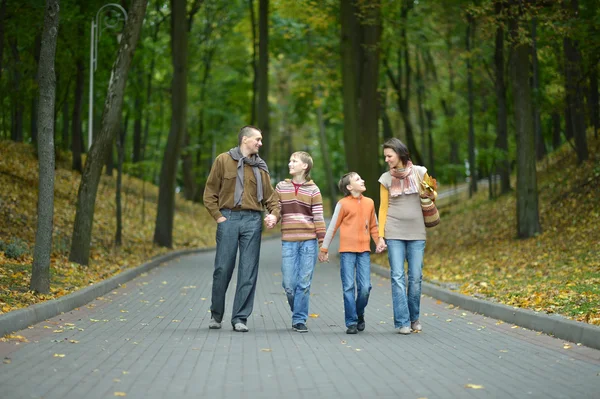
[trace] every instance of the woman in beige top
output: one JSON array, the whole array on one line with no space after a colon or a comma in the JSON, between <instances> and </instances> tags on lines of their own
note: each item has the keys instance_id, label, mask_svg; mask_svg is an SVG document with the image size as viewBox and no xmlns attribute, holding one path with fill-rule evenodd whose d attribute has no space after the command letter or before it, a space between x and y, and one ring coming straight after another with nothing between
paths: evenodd
<instances>
[{"instance_id":1,"label":"woman in beige top","mask_svg":"<svg viewBox=\"0 0 600 399\"><path fill-rule=\"evenodd\" d=\"M390 169L379 178L380 186L379 235L378 250L388 248L388 257L390 265L394 319L394 325L400 334L409 334L413 331L422 331L422 326L419 320L422 274L423 260L426 238L425 226L420 201L420 183L426 175L427 168L421 166L413 165L406 145L396 138L391 138L384 143L384 158ZM408 263L408 288L406 287L404 269L405 259Z\"/></svg>"}]
</instances>

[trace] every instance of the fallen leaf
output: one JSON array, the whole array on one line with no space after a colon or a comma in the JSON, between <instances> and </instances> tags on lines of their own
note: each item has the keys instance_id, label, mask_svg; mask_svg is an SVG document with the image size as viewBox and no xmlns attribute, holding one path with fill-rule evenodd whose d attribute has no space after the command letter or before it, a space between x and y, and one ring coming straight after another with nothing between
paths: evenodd
<instances>
[{"instance_id":1,"label":"fallen leaf","mask_svg":"<svg viewBox=\"0 0 600 399\"><path fill-rule=\"evenodd\" d=\"M114 396L120 397L124 397L128 395L124 392L114 392Z\"/></svg>"},{"instance_id":2,"label":"fallen leaf","mask_svg":"<svg viewBox=\"0 0 600 399\"><path fill-rule=\"evenodd\" d=\"M516 329L520 327L515 325L514 325L510 328L512 329Z\"/></svg>"},{"instance_id":3,"label":"fallen leaf","mask_svg":"<svg viewBox=\"0 0 600 399\"><path fill-rule=\"evenodd\" d=\"M347 341L343 340L342 339L341 344L346 345L347 343Z\"/></svg>"},{"instance_id":4,"label":"fallen leaf","mask_svg":"<svg viewBox=\"0 0 600 399\"><path fill-rule=\"evenodd\" d=\"M264 352L272 352L272 349L270 348L261 348L261 351Z\"/></svg>"},{"instance_id":5,"label":"fallen leaf","mask_svg":"<svg viewBox=\"0 0 600 399\"><path fill-rule=\"evenodd\" d=\"M309 314L309 317L314 318L318 318L319 316L319 314L311 313L313 314Z\"/></svg>"},{"instance_id":6,"label":"fallen leaf","mask_svg":"<svg viewBox=\"0 0 600 399\"><path fill-rule=\"evenodd\" d=\"M3 361L4 364L10 364L11 362L11 358L5 357Z\"/></svg>"},{"instance_id":7,"label":"fallen leaf","mask_svg":"<svg viewBox=\"0 0 600 399\"><path fill-rule=\"evenodd\" d=\"M75 340L69 340L69 342L75 344L79 343L79 341Z\"/></svg>"},{"instance_id":8,"label":"fallen leaf","mask_svg":"<svg viewBox=\"0 0 600 399\"><path fill-rule=\"evenodd\" d=\"M65 354L61 354L56 353L52 356L54 357L63 358L65 357Z\"/></svg>"},{"instance_id":9,"label":"fallen leaf","mask_svg":"<svg viewBox=\"0 0 600 399\"><path fill-rule=\"evenodd\" d=\"M483 385L469 384L465 384L464 388L477 389L483 389L484 387Z\"/></svg>"},{"instance_id":10,"label":"fallen leaf","mask_svg":"<svg viewBox=\"0 0 600 399\"><path fill-rule=\"evenodd\" d=\"M61 333L64 331L61 329L56 329L58 330L53 330L53 333Z\"/></svg>"},{"instance_id":11,"label":"fallen leaf","mask_svg":"<svg viewBox=\"0 0 600 399\"><path fill-rule=\"evenodd\" d=\"M571 347L571 345L569 344L564 344L563 349L570 349Z\"/></svg>"}]
</instances>

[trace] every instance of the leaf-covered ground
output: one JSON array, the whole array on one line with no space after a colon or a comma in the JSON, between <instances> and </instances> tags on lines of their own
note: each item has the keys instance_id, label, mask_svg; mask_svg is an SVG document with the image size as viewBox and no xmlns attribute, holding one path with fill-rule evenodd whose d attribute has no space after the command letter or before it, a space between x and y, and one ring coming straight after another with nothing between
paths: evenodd
<instances>
[{"instance_id":1,"label":"leaf-covered ground","mask_svg":"<svg viewBox=\"0 0 600 399\"><path fill-rule=\"evenodd\" d=\"M578 166L572 149L567 145L538 165L538 181L542 235L526 240L516 240L516 206L514 193L492 201L487 200L487 188L481 188L479 193L470 200L465 197L439 202L443 223L429 231L424 273L426 279L460 291L465 294L486 298L514 306L561 314L600 326L600 234L597 229L600 219L600 163L596 154L600 153L600 142L591 140L589 145L592 160ZM114 249L115 219L115 179L103 175L99 189L92 240L92 259L88 267L69 263L67 257L75 212L79 175L70 171L70 161L64 153L57 163L55 192L54 245L51 269L52 293L43 297L28 290L32 259L29 253L16 260L8 258L0 251L0 313L6 312L67 294L87 285L100 281L167 251L151 245L156 212L157 188L125 175L123 183L123 247ZM27 243L32 254L36 224L37 178L37 163L31 146L0 140L0 239L7 242L17 237ZM175 217L174 248L206 247L214 245L215 225L203 206L178 199ZM373 255L373 262L387 265L387 255Z\"/></svg>"},{"instance_id":2,"label":"leaf-covered ground","mask_svg":"<svg viewBox=\"0 0 600 399\"><path fill-rule=\"evenodd\" d=\"M116 177L103 176L98 191L92 237L91 262L87 267L68 262L68 255L75 212L80 175L70 170L70 159L64 153L58 156L55 183L55 198L53 251L51 259L51 294L39 295L29 291L32 257L35 240L37 204L38 166L31 146L7 141L0 141L0 232L0 240L8 243L17 238L24 241L29 246L29 253L17 259L10 259L0 250L0 314L49 299L59 297L112 276L126 269L140 265L152 257L168 251L152 245L158 192L157 187L123 175L122 205L123 215L123 246L116 250L113 244L116 229L115 202L115 187ZM203 207L177 198L173 237L175 249L214 246L215 223Z\"/></svg>"},{"instance_id":3,"label":"leaf-covered ground","mask_svg":"<svg viewBox=\"0 0 600 399\"><path fill-rule=\"evenodd\" d=\"M516 238L516 197L514 192L492 201L488 200L488 188L484 187L470 200L465 196L439 203L442 223L429 231L425 258L424 279L463 293L500 302L512 306L559 314L600 326L600 178L599 141L589 137L590 160L578 166L573 149L567 144L538 164L538 185L540 218L542 233L533 238L521 240ZM374 262L388 266L386 253L372 257Z\"/></svg>"}]
</instances>

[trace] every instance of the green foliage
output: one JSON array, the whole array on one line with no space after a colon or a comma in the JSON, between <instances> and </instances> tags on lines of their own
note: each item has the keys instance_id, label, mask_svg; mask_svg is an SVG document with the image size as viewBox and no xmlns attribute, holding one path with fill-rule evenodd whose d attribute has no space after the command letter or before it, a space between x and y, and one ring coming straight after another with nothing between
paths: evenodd
<instances>
[{"instance_id":1,"label":"green foliage","mask_svg":"<svg viewBox=\"0 0 600 399\"><path fill-rule=\"evenodd\" d=\"M2 250L7 258L13 259L17 259L24 255L29 253L29 248L26 242L19 238L17 237L11 239L8 243L6 243L0 240L0 250Z\"/></svg>"}]
</instances>

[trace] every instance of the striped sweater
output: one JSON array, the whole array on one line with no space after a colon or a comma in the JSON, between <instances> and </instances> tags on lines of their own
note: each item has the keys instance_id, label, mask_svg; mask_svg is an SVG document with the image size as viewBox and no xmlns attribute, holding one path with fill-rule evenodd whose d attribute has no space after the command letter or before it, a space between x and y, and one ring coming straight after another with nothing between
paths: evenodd
<instances>
[{"instance_id":1,"label":"striped sweater","mask_svg":"<svg viewBox=\"0 0 600 399\"><path fill-rule=\"evenodd\" d=\"M340 229L340 241L339 252L353 252L360 253L370 251L370 239L372 238L376 244L379 238L378 229L378 223L375 214L374 201L370 198L362 196L356 197L349 195L340 200L337 204L326 234L323 244L321 248L321 252L328 252L328 248L337 230Z\"/></svg>"},{"instance_id":2,"label":"striped sweater","mask_svg":"<svg viewBox=\"0 0 600 399\"><path fill-rule=\"evenodd\" d=\"M319 245L323 242L325 234L325 223L323 215L323 207L321 194L317 185L311 180L304 183L300 186L296 192L294 185L290 179L287 179L278 183L274 194L278 196L280 211L282 241L305 241L317 238Z\"/></svg>"}]
</instances>

